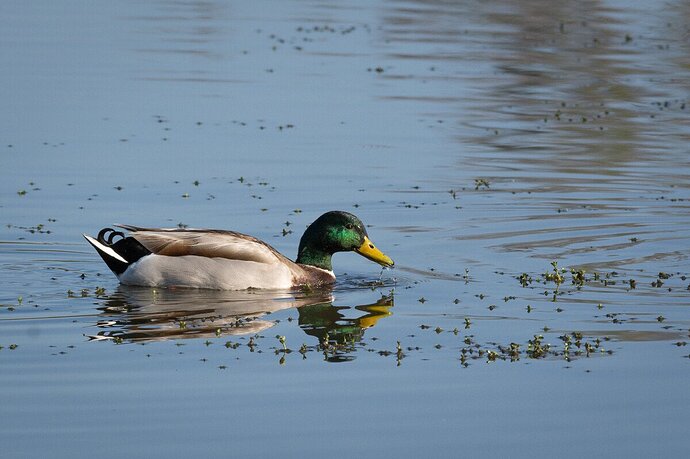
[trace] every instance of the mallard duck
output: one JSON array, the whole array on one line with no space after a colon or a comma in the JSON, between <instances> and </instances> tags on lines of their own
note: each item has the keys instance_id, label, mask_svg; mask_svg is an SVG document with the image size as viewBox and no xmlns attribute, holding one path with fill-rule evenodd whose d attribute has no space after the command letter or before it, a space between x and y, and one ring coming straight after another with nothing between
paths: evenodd
<instances>
[{"instance_id":1,"label":"mallard duck","mask_svg":"<svg viewBox=\"0 0 690 459\"><path fill-rule=\"evenodd\" d=\"M157 229L123 225L114 225L130 232L129 236L110 228L103 228L96 238L84 234L85 238L96 250L122 284L155 287L186 287L224 290L265 289L284 289L308 285L315 286L334 283L335 279L331 263L334 252L353 251L385 267L392 267L395 262L372 244L361 220L351 213L340 211L331 211L322 215L307 227L300 241L296 262L291 261L265 242L251 236L232 231L204 229Z\"/></svg>"}]
</instances>

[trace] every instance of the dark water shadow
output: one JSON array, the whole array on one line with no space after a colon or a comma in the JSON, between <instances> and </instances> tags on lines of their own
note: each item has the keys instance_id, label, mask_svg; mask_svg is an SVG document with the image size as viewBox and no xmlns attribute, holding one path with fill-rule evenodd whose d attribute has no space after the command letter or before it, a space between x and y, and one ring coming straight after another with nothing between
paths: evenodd
<instances>
[{"instance_id":1,"label":"dark water shadow","mask_svg":"<svg viewBox=\"0 0 690 459\"><path fill-rule=\"evenodd\" d=\"M334 297L332 290L328 289L307 292L295 291L224 291L181 289L160 289L120 286L99 309L98 321L94 325L100 329L97 333L86 335L93 340L113 340L117 342L146 342L193 338L209 338L225 336L254 335L274 326L278 321L265 318L270 314L295 307L299 315L298 322L307 335L317 337L320 342L336 344L361 340L365 329L374 326L379 319L391 315L390 309L393 305L393 296L382 297L370 304L349 306L333 306Z\"/></svg>"}]
</instances>

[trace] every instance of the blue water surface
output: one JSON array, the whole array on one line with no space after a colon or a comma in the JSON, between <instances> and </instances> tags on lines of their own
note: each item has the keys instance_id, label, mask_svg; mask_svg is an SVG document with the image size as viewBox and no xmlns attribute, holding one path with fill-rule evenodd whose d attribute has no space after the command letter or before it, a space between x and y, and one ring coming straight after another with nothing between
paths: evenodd
<instances>
[{"instance_id":1,"label":"blue water surface","mask_svg":"<svg viewBox=\"0 0 690 459\"><path fill-rule=\"evenodd\" d=\"M685 457L687 449L690 275L689 61L688 2L555 2L287 1L27 2L10 0L0 6L0 206L0 440L3 457L241 456L324 457ZM370 238L397 263L387 272L356 254L335 254L336 286L322 291L222 292L122 287L81 236L116 223L158 227L188 226L231 229L257 236L293 259L304 227L332 208L356 213L368 226Z\"/></svg>"}]
</instances>

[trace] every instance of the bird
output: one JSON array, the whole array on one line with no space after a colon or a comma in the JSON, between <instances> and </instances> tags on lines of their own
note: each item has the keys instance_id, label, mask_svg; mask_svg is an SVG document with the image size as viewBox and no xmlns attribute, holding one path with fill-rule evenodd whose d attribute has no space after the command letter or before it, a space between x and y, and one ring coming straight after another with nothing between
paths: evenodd
<instances>
[{"instance_id":1,"label":"bird","mask_svg":"<svg viewBox=\"0 0 690 459\"><path fill-rule=\"evenodd\" d=\"M180 287L222 290L271 289L289 289L299 287L317 287L331 285L336 281L332 266L332 255L337 252L353 251L386 268L395 266L393 260L378 249L371 241L361 220L353 214L342 211L329 211L319 217L307 227L300 240L297 257L294 262L260 239L234 231L210 229L168 228L149 228L120 224L113 226L128 231L129 235L112 228L103 228L95 238L83 233L83 235L123 285L176 288Z\"/></svg>"}]
</instances>

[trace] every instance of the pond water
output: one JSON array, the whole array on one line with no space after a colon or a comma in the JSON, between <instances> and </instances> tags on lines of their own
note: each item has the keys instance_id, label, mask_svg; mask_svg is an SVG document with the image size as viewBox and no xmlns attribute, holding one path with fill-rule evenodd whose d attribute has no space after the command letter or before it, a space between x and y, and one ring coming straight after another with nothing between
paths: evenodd
<instances>
[{"instance_id":1,"label":"pond water","mask_svg":"<svg viewBox=\"0 0 690 459\"><path fill-rule=\"evenodd\" d=\"M688 446L690 295L690 2L444 1L241 2L207 1L11 2L0 5L0 92L5 108L0 114L0 437L3 457L179 456L192 454L255 457L394 456L544 457L686 457ZM397 263L387 272L355 254L335 255L336 285L326 291L226 292L122 287L81 236L113 224L223 228L253 234L293 258L304 227L332 208L355 212L367 225L372 240Z\"/></svg>"}]
</instances>

